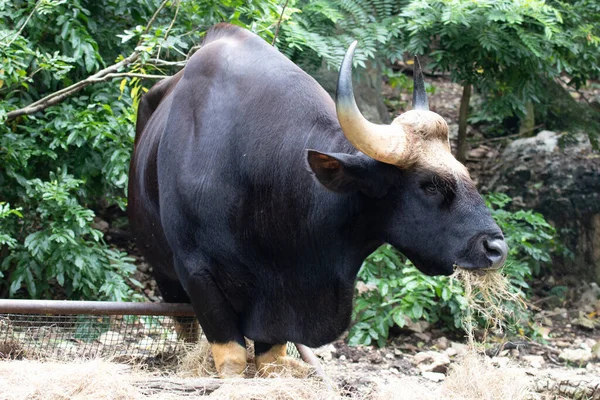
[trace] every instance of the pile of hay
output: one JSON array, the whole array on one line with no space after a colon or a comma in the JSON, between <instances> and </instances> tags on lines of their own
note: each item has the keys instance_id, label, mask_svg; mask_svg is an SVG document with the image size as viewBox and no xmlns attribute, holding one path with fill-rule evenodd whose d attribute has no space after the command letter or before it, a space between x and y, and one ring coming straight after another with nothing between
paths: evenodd
<instances>
[{"instance_id":1,"label":"pile of hay","mask_svg":"<svg viewBox=\"0 0 600 400\"><path fill-rule=\"evenodd\" d=\"M531 378L528 377L523 369L511 364L501 368L496 367L484 356L472 351L466 354L456 363L450 366L447 377L441 390L439 398L450 400L522 400L530 396Z\"/></svg>"},{"instance_id":2,"label":"pile of hay","mask_svg":"<svg viewBox=\"0 0 600 400\"><path fill-rule=\"evenodd\" d=\"M131 385L134 377L128 366L98 360L96 361L64 363L56 362L43 362L27 360L7 361L0 362L0 398L8 400L43 399L59 400L68 399L140 399L139 392Z\"/></svg>"},{"instance_id":3,"label":"pile of hay","mask_svg":"<svg viewBox=\"0 0 600 400\"><path fill-rule=\"evenodd\" d=\"M177 374L162 376L135 367L102 360L63 362L50 361L46 362L27 360L0 361L0 400L80 400L84 399L115 400L163 399L168 400L186 398L213 398L227 400L251 399L288 400L314 400L339 398L328 391L322 383L314 379L303 379L284 377L244 379L184 378Z\"/></svg>"}]
</instances>

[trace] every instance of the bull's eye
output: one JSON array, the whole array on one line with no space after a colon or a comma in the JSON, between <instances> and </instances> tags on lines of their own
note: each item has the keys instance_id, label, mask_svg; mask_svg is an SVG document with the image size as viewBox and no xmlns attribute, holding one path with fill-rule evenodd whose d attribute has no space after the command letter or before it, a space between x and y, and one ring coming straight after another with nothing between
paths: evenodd
<instances>
[{"instance_id":1,"label":"bull's eye","mask_svg":"<svg viewBox=\"0 0 600 400\"><path fill-rule=\"evenodd\" d=\"M422 186L423 189L427 195L431 195L432 196L437 194L438 192L437 184L436 186L435 184L431 182Z\"/></svg>"}]
</instances>

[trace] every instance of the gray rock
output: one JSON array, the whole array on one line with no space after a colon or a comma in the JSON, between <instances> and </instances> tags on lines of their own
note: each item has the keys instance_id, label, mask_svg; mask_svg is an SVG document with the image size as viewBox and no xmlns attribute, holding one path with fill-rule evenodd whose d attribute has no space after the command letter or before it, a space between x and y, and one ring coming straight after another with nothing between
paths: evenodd
<instances>
[{"instance_id":1,"label":"gray rock","mask_svg":"<svg viewBox=\"0 0 600 400\"><path fill-rule=\"evenodd\" d=\"M109 223L95 216L94 221L91 225L92 228L101 231L101 232L106 234L110 228Z\"/></svg>"},{"instance_id":2,"label":"gray rock","mask_svg":"<svg viewBox=\"0 0 600 400\"><path fill-rule=\"evenodd\" d=\"M500 368L505 368L510 363L510 359L508 357L500 356L496 356L491 359L492 366L493 365Z\"/></svg>"},{"instance_id":3,"label":"gray rock","mask_svg":"<svg viewBox=\"0 0 600 400\"><path fill-rule=\"evenodd\" d=\"M97 340L104 345L109 346L121 343L123 342L124 338L120 333L113 331L106 331L99 336Z\"/></svg>"},{"instance_id":4,"label":"gray rock","mask_svg":"<svg viewBox=\"0 0 600 400\"><path fill-rule=\"evenodd\" d=\"M433 372L422 372L422 376L425 378L434 382L439 382L444 381L446 377L443 373Z\"/></svg>"},{"instance_id":5,"label":"gray rock","mask_svg":"<svg viewBox=\"0 0 600 400\"><path fill-rule=\"evenodd\" d=\"M458 353L456 349L451 347L450 347L443 351L450 357L453 357L457 355Z\"/></svg>"},{"instance_id":6,"label":"gray rock","mask_svg":"<svg viewBox=\"0 0 600 400\"><path fill-rule=\"evenodd\" d=\"M517 158L525 154L529 155L542 153L545 154L552 154L556 149L560 135L555 132L545 130L540 132L534 137L515 140L508 145L503 154L504 159L512 159Z\"/></svg>"},{"instance_id":7,"label":"gray rock","mask_svg":"<svg viewBox=\"0 0 600 400\"><path fill-rule=\"evenodd\" d=\"M440 350L445 350L450 346L450 342L446 337L442 336L435 341L435 346Z\"/></svg>"},{"instance_id":8,"label":"gray rock","mask_svg":"<svg viewBox=\"0 0 600 400\"><path fill-rule=\"evenodd\" d=\"M527 355L522 357L522 360L530 365L531 367L536 368L541 368L545 363L544 357L539 355Z\"/></svg>"},{"instance_id":9,"label":"gray rock","mask_svg":"<svg viewBox=\"0 0 600 400\"><path fill-rule=\"evenodd\" d=\"M595 343L591 348L592 357L596 359L596 360L600 360L600 341L599 341Z\"/></svg>"},{"instance_id":10,"label":"gray rock","mask_svg":"<svg viewBox=\"0 0 600 400\"><path fill-rule=\"evenodd\" d=\"M414 336L420 340L427 343L431 341L431 336L429 333L421 332L417 332L412 335Z\"/></svg>"},{"instance_id":11,"label":"gray rock","mask_svg":"<svg viewBox=\"0 0 600 400\"><path fill-rule=\"evenodd\" d=\"M567 247L574 252L574 260L553 258L553 272L559 275L575 275L592 280L600 281L600 155L593 151L587 135L571 135L568 144L564 136L554 132L543 131L534 137L515 140L507 147L498 161L498 165L490 167L479 176L479 180L485 183L482 192L504 192L513 198L513 206L530 208L541 213L560 231L564 232Z\"/></svg>"},{"instance_id":12,"label":"gray rock","mask_svg":"<svg viewBox=\"0 0 600 400\"><path fill-rule=\"evenodd\" d=\"M314 349L313 351L315 355L321 358L325 361L331 361L333 357L333 354L337 351L334 345L330 344Z\"/></svg>"},{"instance_id":13,"label":"gray rock","mask_svg":"<svg viewBox=\"0 0 600 400\"><path fill-rule=\"evenodd\" d=\"M451 342L451 348L455 350L456 351L456 355L460 356L465 354L468 350L468 346L464 344L455 342Z\"/></svg>"},{"instance_id":14,"label":"gray rock","mask_svg":"<svg viewBox=\"0 0 600 400\"><path fill-rule=\"evenodd\" d=\"M592 351L585 349L565 349L559 354L559 358L564 361L574 364L577 366L585 366L592 358Z\"/></svg>"},{"instance_id":15,"label":"gray rock","mask_svg":"<svg viewBox=\"0 0 600 400\"><path fill-rule=\"evenodd\" d=\"M422 333L428 329L429 329L430 325L428 322L421 320L414 322L408 317L405 317L405 324L404 328L409 330L413 332Z\"/></svg>"},{"instance_id":16,"label":"gray rock","mask_svg":"<svg viewBox=\"0 0 600 400\"><path fill-rule=\"evenodd\" d=\"M571 319L571 324L586 329L590 330L594 330L597 324L596 322L589 318L582 312L580 312L580 315L576 318L572 320Z\"/></svg>"}]
</instances>

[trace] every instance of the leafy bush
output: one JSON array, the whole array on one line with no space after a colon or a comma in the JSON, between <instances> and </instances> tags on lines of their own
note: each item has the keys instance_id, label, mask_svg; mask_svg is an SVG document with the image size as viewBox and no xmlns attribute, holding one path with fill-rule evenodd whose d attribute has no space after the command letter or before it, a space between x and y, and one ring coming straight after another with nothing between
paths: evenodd
<instances>
[{"instance_id":1,"label":"leafy bush","mask_svg":"<svg viewBox=\"0 0 600 400\"><path fill-rule=\"evenodd\" d=\"M129 159L133 148L136 101L152 82L137 76L118 76L102 84L91 85L43 112L8 119L8 113L82 80L137 51L140 55L129 71L138 74L167 74L172 71L169 62L185 60L190 49L200 41L206 29L217 22L226 21L249 28L270 39L281 8L276 0L229 0L220 2L105 0L48 0L42 1L0 0L0 178L0 297L14 297L127 300L136 298L133 259L104 243L102 233L93 227L95 211L114 204L125 209ZM146 63L158 58L168 65Z\"/></svg>"},{"instance_id":2,"label":"leafy bush","mask_svg":"<svg viewBox=\"0 0 600 400\"><path fill-rule=\"evenodd\" d=\"M49 181L34 179L26 181L26 193L29 198L29 206L35 205L36 209L29 212L27 221L20 220L19 230L34 231L27 235L22 243L4 232L6 227L1 224L0 241L4 235L11 250L0 266L0 278L5 278L6 285L10 282L8 293L10 297L21 296L25 293L20 290L24 284L28 298L59 297L111 300L118 301L137 298L126 281L139 285L131 276L136 268L132 263L133 259L118 251L108 248L102 241L102 233L90 226L94 216L92 211L80 205L73 192L79 188L83 181L72 178L64 169L59 176L51 172ZM62 287L62 293L57 291L57 286ZM16 209L8 212L17 213Z\"/></svg>"},{"instance_id":3,"label":"leafy bush","mask_svg":"<svg viewBox=\"0 0 600 400\"><path fill-rule=\"evenodd\" d=\"M402 327L410 320L414 322L421 320L449 329L463 329L463 314L467 306L463 288L459 282L447 277L429 277L420 272L402 255L390 245L384 245L366 259L358 275L359 280L371 288L358 294L355 300L354 315L355 323L351 328L349 334L349 345L377 343L380 347L385 344L389 335L389 329L395 324ZM485 201L492 211L492 215L503 231L510 250L503 272L512 284L511 291L526 297L529 287L528 282L534 273L538 274L551 260L551 254L561 247L555 242L555 229L546 222L541 214L526 210L512 212L504 209L512 200L504 194L490 194ZM529 316L521 313L514 304L505 304L506 309L515 313L510 328L514 333L523 327L517 325L529 320ZM482 325L486 323L482 316L478 316Z\"/></svg>"}]
</instances>

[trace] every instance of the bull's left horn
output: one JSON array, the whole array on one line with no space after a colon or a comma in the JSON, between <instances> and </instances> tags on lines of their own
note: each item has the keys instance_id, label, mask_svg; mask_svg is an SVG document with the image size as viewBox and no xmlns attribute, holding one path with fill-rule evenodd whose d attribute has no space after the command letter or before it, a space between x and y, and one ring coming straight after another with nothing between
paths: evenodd
<instances>
[{"instance_id":1,"label":"bull's left horn","mask_svg":"<svg viewBox=\"0 0 600 400\"><path fill-rule=\"evenodd\" d=\"M401 124L385 125L373 124L362 115L356 104L353 92L352 77L352 59L357 42L355 40L350 46L343 60L339 73L335 100L338 119L344 135L354 147L374 159L388 164L401 165L408 155L407 136Z\"/></svg>"}]
</instances>

